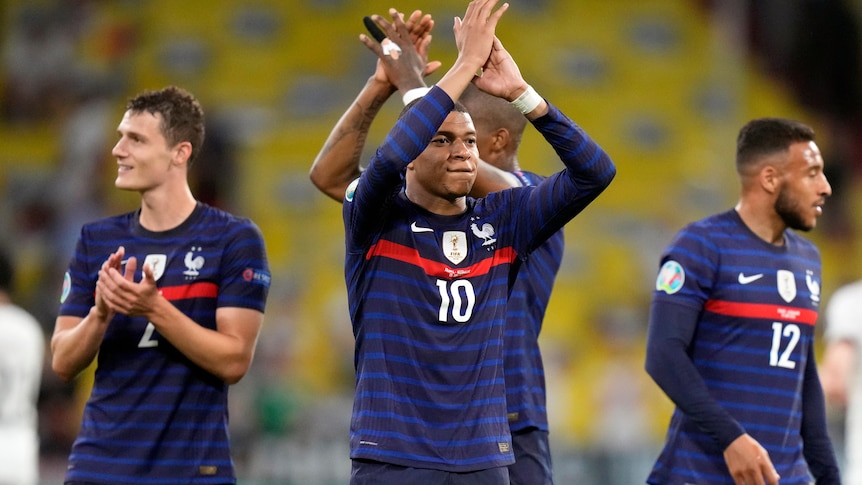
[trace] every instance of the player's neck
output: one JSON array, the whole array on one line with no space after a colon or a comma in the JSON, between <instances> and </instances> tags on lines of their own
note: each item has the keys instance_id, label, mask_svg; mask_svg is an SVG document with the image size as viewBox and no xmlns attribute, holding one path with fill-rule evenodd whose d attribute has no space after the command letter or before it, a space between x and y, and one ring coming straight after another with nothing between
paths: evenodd
<instances>
[{"instance_id":1,"label":"player's neck","mask_svg":"<svg viewBox=\"0 0 862 485\"><path fill-rule=\"evenodd\" d=\"M165 190L142 193L140 223L148 231L159 232L170 230L182 224L193 212L197 204L188 186L186 185L171 192Z\"/></svg>"},{"instance_id":2,"label":"player's neck","mask_svg":"<svg viewBox=\"0 0 862 485\"><path fill-rule=\"evenodd\" d=\"M754 207L750 204L741 201L736 205L735 209L746 226L757 236L768 243L777 246L784 246L784 233L787 227L780 218L773 214L765 210L761 210Z\"/></svg>"},{"instance_id":3,"label":"player's neck","mask_svg":"<svg viewBox=\"0 0 862 485\"><path fill-rule=\"evenodd\" d=\"M442 197L436 196L420 191L412 191L408 189L404 191L407 199L431 213L445 216L462 214L466 209L466 198L462 196L451 200Z\"/></svg>"}]
</instances>

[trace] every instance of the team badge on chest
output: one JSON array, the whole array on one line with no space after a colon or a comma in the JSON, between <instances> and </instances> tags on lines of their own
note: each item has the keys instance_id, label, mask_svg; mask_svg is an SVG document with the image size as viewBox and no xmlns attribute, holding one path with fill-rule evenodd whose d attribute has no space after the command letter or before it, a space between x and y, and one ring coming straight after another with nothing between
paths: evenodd
<instances>
[{"instance_id":1,"label":"team badge on chest","mask_svg":"<svg viewBox=\"0 0 862 485\"><path fill-rule=\"evenodd\" d=\"M777 275L777 286L778 292L782 299L788 303L790 303L797 296L797 290L794 275L791 271L785 270L778 270Z\"/></svg>"},{"instance_id":2,"label":"team badge on chest","mask_svg":"<svg viewBox=\"0 0 862 485\"><path fill-rule=\"evenodd\" d=\"M145 258L144 265L148 265L152 269L153 275L154 280L158 281L162 276L165 272L167 256L164 254L148 254Z\"/></svg>"},{"instance_id":3,"label":"team badge on chest","mask_svg":"<svg viewBox=\"0 0 862 485\"><path fill-rule=\"evenodd\" d=\"M454 264L459 264L466 258L468 251L466 236L466 233L461 231L446 231L443 235L443 239L442 244L444 256Z\"/></svg>"}]
</instances>

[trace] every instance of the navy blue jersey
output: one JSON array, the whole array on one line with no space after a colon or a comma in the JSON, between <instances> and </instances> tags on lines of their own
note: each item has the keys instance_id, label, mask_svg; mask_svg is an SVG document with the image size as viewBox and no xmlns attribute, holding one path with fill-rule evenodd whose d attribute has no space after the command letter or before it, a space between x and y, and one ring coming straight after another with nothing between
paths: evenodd
<instances>
[{"instance_id":1,"label":"navy blue jersey","mask_svg":"<svg viewBox=\"0 0 862 485\"><path fill-rule=\"evenodd\" d=\"M457 216L434 215L409 201L402 190L402 169L420 154L454 106L452 100L436 86L399 120L346 198L343 209L346 239L345 270L349 307L355 338L356 387L350 436L351 458L375 460L403 466L465 472L512 464L513 458L506 406L503 335L509 294L519 259L523 259L565 225L609 184L616 171L610 159L582 130L552 106L547 115L533 122L568 167L536 185L493 193L482 199L467 198L467 211Z\"/></svg>"},{"instance_id":2,"label":"navy blue jersey","mask_svg":"<svg viewBox=\"0 0 862 485\"><path fill-rule=\"evenodd\" d=\"M804 387L807 368L813 355L814 329L821 297L821 264L819 252L813 244L793 231L785 230L783 247L769 244L750 231L734 209L686 226L676 237L662 256L662 265L653 296L653 305L681 305L701 312L687 353L713 398L749 434L767 450L783 484L806 484L810 482L809 471L803 453L802 429ZM666 443L648 480L651 484L733 484L723 457L723 448L677 408L672 415Z\"/></svg>"},{"instance_id":3,"label":"navy blue jersey","mask_svg":"<svg viewBox=\"0 0 862 485\"><path fill-rule=\"evenodd\" d=\"M543 364L538 342L539 335L554 283L564 253L564 232L560 230L552 235L548 240L532 252L528 259L522 263L510 296L507 311L507 322L504 335L504 347L505 381L507 392L507 405L510 428L515 431L533 427L548 431L546 400L546 390ZM544 177L524 170L513 172L524 186L533 186L539 183Z\"/></svg>"},{"instance_id":4,"label":"navy blue jersey","mask_svg":"<svg viewBox=\"0 0 862 485\"><path fill-rule=\"evenodd\" d=\"M117 314L109 325L99 350L93 390L84 410L81 429L71 451L66 481L114 484L222 484L235 482L228 432L228 384L195 365L164 339L146 319ZM93 304L99 268L120 245L125 247L125 258L136 257L139 265L135 280L140 281L143 263L152 266L159 290L177 308L201 326L216 330L216 310L221 307L240 307L263 311L271 279L262 236L253 223L200 203L189 218L177 228L163 232L151 232L140 226L138 211L84 225L66 278L59 314L85 318Z\"/></svg>"}]
</instances>

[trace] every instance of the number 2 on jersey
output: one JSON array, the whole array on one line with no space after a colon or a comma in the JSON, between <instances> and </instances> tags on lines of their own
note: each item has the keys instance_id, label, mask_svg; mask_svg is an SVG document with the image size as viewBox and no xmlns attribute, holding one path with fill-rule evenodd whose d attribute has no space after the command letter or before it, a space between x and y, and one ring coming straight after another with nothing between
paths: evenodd
<instances>
[{"instance_id":1,"label":"number 2 on jersey","mask_svg":"<svg viewBox=\"0 0 862 485\"><path fill-rule=\"evenodd\" d=\"M158 341L153 336L155 329L154 325L149 321L143 335L138 344L138 348L153 348L158 346Z\"/></svg>"}]
</instances>

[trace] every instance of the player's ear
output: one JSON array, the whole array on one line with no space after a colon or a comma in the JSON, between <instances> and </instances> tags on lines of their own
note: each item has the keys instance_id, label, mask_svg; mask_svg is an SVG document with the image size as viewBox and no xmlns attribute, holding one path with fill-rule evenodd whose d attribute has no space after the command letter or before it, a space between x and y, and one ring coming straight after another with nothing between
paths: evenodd
<instances>
[{"instance_id":1,"label":"player's ear","mask_svg":"<svg viewBox=\"0 0 862 485\"><path fill-rule=\"evenodd\" d=\"M185 141L177 144L173 149L173 162L177 164L187 164L191 156L192 152L192 147L191 142Z\"/></svg>"},{"instance_id":2,"label":"player's ear","mask_svg":"<svg viewBox=\"0 0 862 485\"><path fill-rule=\"evenodd\" d=\"M759 173L760 184L763 188L763 189L769 193L774 193L779 190L781 181L781 173L774 165L768 164L762 167Z\"/></svg>"},{"instance_id":3,"label":"player's ear","mask_svg":"<svg viewBox=\"0 0 862 485\"><path fill-rule=\"evenodd\" d=\"M491 137L491 149L495 151L501 151L506 147L509 142L510 134L508 130L504 128L499 128L494 131Z\"/></svg>"}]
</instances>

